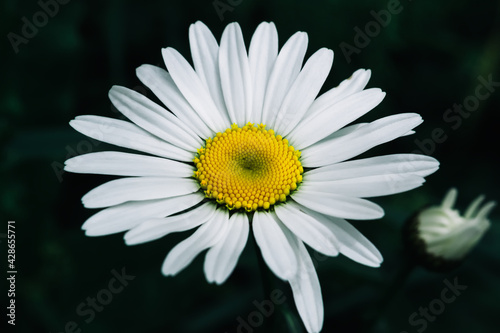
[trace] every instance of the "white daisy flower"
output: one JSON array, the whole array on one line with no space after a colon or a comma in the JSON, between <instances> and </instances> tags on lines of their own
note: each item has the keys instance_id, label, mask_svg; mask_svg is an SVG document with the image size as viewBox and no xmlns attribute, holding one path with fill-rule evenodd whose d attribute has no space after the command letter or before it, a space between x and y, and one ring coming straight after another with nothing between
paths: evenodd
<instances>
[{"instance_id":1,"label":"white daisy flower","mask_svg":"<svg viewBox=\"0 0 500 333\"><path fill-rule=\"evenodd\" d=\"M143 243L177 232L198 228L194 234L173 248L164 261L162 271L164 275L175 275L187 266L198 254L207 249L204 270L208 282L223 283L232 272L245 245L251 228L266 263L276 276L290 283L298 311L308 332L320 332L323 322L323 304L318 277L305 245L328 256L344 255L362 264L377 267L383 261L379 250L344 219L360 220L381 218L384 214L382 208L364 198L393 194L416 188L424 182L424 177L436 171L439 163L431 157L411 154L399 154L350 160L373 147L411 133L423 121L418 114L408 113L393 115L371 122L346 126L379 104L386 94L377 88L364 89L371 75L369 70L360 69L339 85L318 97L319 92L330 71L333 61L333 52L325 48L318 50L302 66L308 42L307 33L299 32L290 37L278 53L278 35L274 24L265 22L259 25L252 38L247 52L240 27L237 23L228 24L222 35L220 46L208 28L201 21L190 26L189 39L194 67L172 47L161 50L168 71L148 64L137 68L137 76L158 98L166 108L127 88L115 86L109 92L110 100L131 122L96 116L80 116L69 123L74 129L94 139L139 151L149 155L118 152L97 152L66 160L65 171L130 176L108 182L87 193L81 200L86 208L106 208L88 219L82 227L90 237L127 231L124 238L128 245Z\"/></svg>"},{"instance_id":2,"label":"white daisy flower","mask_svg":"<svg viewBox=\"0 0 500 333\"><path fill-rule=\"evenodd\" d=\"M453 188L449 190L440 206L435 206L425 209L417 215L415 222L415 226L418 237L423 243L425 248L425 252L435 258L450 261L460 261L477 244L484 234L489 229L490 223L487 217L496 205L495 201L490 201L482 206L480 206L484 199L483 195L476 198L469 206L463 216L454 207L457 196L457 190Z\"/></svg>"}]
</instances>

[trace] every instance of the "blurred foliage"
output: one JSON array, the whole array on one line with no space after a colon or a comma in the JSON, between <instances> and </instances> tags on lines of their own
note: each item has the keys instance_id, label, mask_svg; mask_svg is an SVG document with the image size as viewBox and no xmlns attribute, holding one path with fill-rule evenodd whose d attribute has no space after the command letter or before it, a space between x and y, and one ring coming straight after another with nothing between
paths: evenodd
<instances>
[{"instance_id":1,"label":"blurred foliage","mask_svg":"<svg viewBox=\"0 0 500 333\"><path fill-rule=\"evenodd\" d=\"M134 69L145 63L163 66L160 49L169 45L190 58L187 38L189 25L197 20L205 22L219 39L225 25L236 20L241 24L247 44L259 21L275 21L281 44L298 29L309 33L308 56L322 46L335 50L335 64L323 90L332 88L358 68L372 68L371 87L379 87L388 92L384 102L361 121L401 112L419 112L426 122L417 128L417 133L371 150L365 156L419 150L416 140L429 140L434 129L441 128L447 137L442 143L436 143L431 154L441 161L441 169L419 190L374 200L385 208L386 216L381 221L360 221L354 223L380 250L386 259L380 269L364 267L342 257L316 260L325 304L325 333L366 331L360 323L376 310L383 295L405 260L400 233L403 222L418 208L439 202L447 189L455 185L459 190L458 207L464 208L477 195L483 192L488 198L500 200L498 164L500 91L481 101L477 110L461 118L461 125L454 129L443 117L446 110L474 95L479 76L486 78L491 74L494 82L500 82L500 3L492 0L401 1L401 11L349 62L342 53L341 42L354 45L354 26L364 30L367 23L375 20L371 11L387 10L388 1L325 0L311 2L286 0L231 1L238 4L222 14L222 21L211 1L72 1L59 6L58 11L15 53L7 34L22 34L23 16L30 20L42 9L36 1L2 0L0 3L0 25L3 38L0 45L0 143L1 143L0 208L2 221L0 233L6 233L6 220L17 220L17 332L63 332L68 321L74 321L83 332L236 332L238 317L246 318L256 309L252 302L269 298L263 290L255 248L250 240L234 273L223 286L210 285L204 280L201 256L176 278L166 278L159 271L166 252L190 233L176 234L135 248L124 246L121 234L102 238L86 238L79 227L94 212L83 208L79 198L93 187L108 179L106 176L73 175L60 172L65 159L73 155L113 148L87 139L69 127L68 122L77 115L90 114L119 117L112 109L106 93L113 84L140 88ZM416 269L398 290L373 329L378 332L416 332L418 326L411 326L407 318L441 294L444 278L457 279L469 288L428 326L426 332L497 332L497 300L500 299L499 277L500 242L499 209L491 214L492 228L463 265L447 275ZM89 324L75 310L87 299L107 287L114 269L136 276ZM291 310L277 312L254 332L277 331L288 319L286 311L295 311L287 285L280 285L290 303ZM6 253L5 241L0 247ZM2 278L2 294L6 287ZM276 321L274 329L268 322Z\"/></svg>"}]
</instances>

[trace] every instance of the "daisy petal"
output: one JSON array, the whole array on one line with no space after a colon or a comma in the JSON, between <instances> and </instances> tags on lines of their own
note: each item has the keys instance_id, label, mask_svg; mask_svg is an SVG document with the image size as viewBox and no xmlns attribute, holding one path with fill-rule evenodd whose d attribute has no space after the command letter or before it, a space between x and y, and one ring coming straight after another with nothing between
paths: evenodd
<instances>
[{"instance_id":1,"label":"daisy petal","mask_svg":"<svg viewBox=\"0 0 500 333\"><path fill-rule=\"evenodd\" d=\"M278 51L278 35L274 23L262 22L257 28L251 40L248 54L250 70L252 78L253 104L252 116L248 120L257 123L262 123L262 110L268 79L277 57Z\"/></svg>"},{"instance_id":2,"label":"daisy petal","mask_svg":"<svg viewBox=\"0 0 500 333\"><path fill-rule=\"evenodd\" d=\"M235 123L242 127L249 120L252 110L252 84L249 64L241 29L237 23L231 23L225 29L222 35L219 56L219 64L221 84L224 97L231 123Z\"/></svg>"},{"instance_id":3,"label":"daisy petal","mask_svg":"<svg viewBox=\"0 0 500 333\"><path fill-rule=\"evenodd\" d=\"M330 71L333 61L333 51L329 49L323 48L316 52L308 59L297 78L288 91L278 112L274 123L274 130L285 137L300 121L302 127L301 120L317 96Z\"/></svg>"},{"instance_id":4,"label":"daisy petal","mask_svg":"<svg viewBox=\"0 0 500 333\"><path fill-rule=\"evenodd\" d=\"M151 218L138 225L125 234L124 238L127 245L134 245L147 242L161 238L171 233L189 230L202 224L209 220L215 213L215 206L211 203L208 202L200 206L185 213L164 218Z\"/></svg>"},{"instance_id":5,"label":"daisy petal","mask_svg":"<svg viewBox=\"0 0 500 333\"><path fill-rule=\"evenodd\" d=\"M110 152L103 152L91 153L74 157L66 160L64 170L69 172L91 174L100 174L124 176L158 176L179 178L180 177L188 177L193 176L194 168L187 164L167 159L136 154L108 151Z\"/></svg>"},{"instance_id":6,"label":"daisy petal","mask_svg":"<svg viewBox=\"0 0 500 333\"><path fill-rule=\"evenodd\" d=\"M202 144L201 140L194 132L175 116L157 104L148 99L147 97L133 90L123 87L117 86L113 86L109 92L109 97L113 104L119 111L136 124L152 134L176 146L192 152L196 152L196 148Z\"/></svg>"},{"instance_id":7,"label":"daisy petal","mask_svg":"<svg viewBox=\"0 0 500 333\"><path fill-rule=\"evenodd\" d=\"M408 191L420 186L425 182L424 178L416 175L392 174L385 174L381 175L377 175L329 181L305 181L302 185L301 190L316 192L333 193L353 197L359 197L364 198L388 195Z\"/></svg>"},{"instance_id":8,"label":"daisy petal","mask_svg":"<svg viewBox=\"0 0 500 333\"><path fill-rule=\"evenodd\" d=\"M186 99L204 122L215 132L223 131L229 125L225 117L225 113L218 110L209 92L194 70L186 60L182 56L179 52L172 48L164 48L162 52L165 64L173 80Z\"/></svg>"},{"instance_id":9,"label":"daisy petal","mask_svg":"<svg viewBox=\"0 0 500 333\"><path fill-rule=\"evenodd\" d=\"M70 121L70 125L79 132L89 137L103 142L148 153L163 157L181 161L191 162L194 154L170 144L160 139L145 131L136 125L126 121L97 116L88 116L77 116L74 120Z\"/></svg>"},{"instance_id":10,"label":"daisy petal","mask_svg":"<svg viewBox=\"0 0 500 333\"><path fill-rule=\"evenodd\" d=\"M401 136L401 137L406 136L407 136L417 133L413 130L410 131L402 135Z\"/></svg>"},{"instance_id":11,"label":"daisy petal","mask_svg":"<svg viewBox=\"0 0 500 333\"><path fill-rule=\"evenodd\" d=\"M354 72L351 76L340 83L338 87L334 88L335 90L336 88L335 95L339 101L355 93L362 91L366 86L371 76L371 69L359 69ZM330 99L334 98L333 93L329 97Z\"/></svg>"},{"instance_id":12,"label":"daisy petal","mask_svg":"<svg viewBox=\"0 0 500 333\"><path fill-rule=\"evenodd\" d=\"M338 238L342 238L341 242L340 251L343 255L361 264L372 267L379 267L383 260L382 256L375 246L361 233L345 220L336 220L335 223L330 224L332 232L336 233Z\"/></svg>"},{"instance_id":13,"label":"daisy petal","mask_svg":"<svg viewBox=\"0 0 500 333\"><path fill-rule=\"evenodd\" d=\"M200 21L198 21L189 27L189 36L190 46L194 67L200 79L205 85L217 107L223 115L225 120L230 121L226 114L227 111L221 87L218 58L219 56L219 47L215 38L207 26Z\"/></svg>"},{"instance_id":14,"label":"daisy petal","mask_svg":"<svg viewBox=\"0 0 500 333\"><path fill-rule=\"evenodd\" d=\"M328 106L316 113L315 118L309 118L300 122L300 126L294 129L290 136L290 140L297 143L297 149L303 149L321 140L370 111L382 101L386 93L377 88L372 88L352 95L332 105ZM328 127L323 125L328 123Z\"/></svg>"},{"instance_id":15,"label":"daisy petal","mask_svg":"<svg viewBox=\"0 0 500 333\"><path fill-rule=\"evenodd\" d=\"M297 268L297 261L292 248L283 230L285 228L279 224L282 224L273 213L263 212L256 211L253 218L253 231L257 244L261 251L264 260L274 274L278 277L284 280L288 280L296 274Z\"/></svg>"},{"instance_id":16,"label":"daisy petal","mask_svg":"<svg viewBox=\"0 0 500 333\"><path fill-rule=\"evenodd\" d=\"M323 142L334 138L339 138L352 132L353 132L359 128L360 128L369 124L367 123L357 123L345 127L338 130L338 131L334 132L319 142ZM408 132L400 136L405 136L415 134L415 131L408 131Z\"/></svg>"},{"instance_id":17,"label":"daisy petal","mask_svg":"<svg viewBox=\"0 0 500 333\"><path fill-rule=\"evenodd\" d=\"M478 210L480 205L485 198L485 196L484 195L480 195L469 205L465 213L464 212L464 217L465 219L469 219L473 217L476 213Z\"/></svg>"},{"instance_id":18,"label":"daisy petal","mask_svg":"<svg viewBox=\"0 0 500 333\"><path fill-rule=\"evenodd\" d=\"M360 69L353 73L351 77L343 81L336 87L331 89L317 98L312 104L304 118L303 121L308 121L312 118L316 117L317 113L332 106L353 94L360 92L364 89L370 78L371 74L370 70Z\"/></svg>"},{"instance_id":19,"label":"daisy petal","mask_svg":"<svg viewBox=\"0 0 500 333\"><path fill-rule=\"evenodd\" d=\"M352 132L343 136L315 144L307 148L302 151L302 164L311 167L318 167L343 161L358 155L378 145L392 140L406 133L421 123L422 119L418 114L406 113L385 117L363 126Z\"/></svg>"},{"instance_id":20,"label":"daisy petal","mask_svg":"<svg viewBox=\"0 0 500 333\"><path fill-rule=\"evenodd\" d=\"M447 193L441 205L443 208L452 209L455 204L457 198L458 192L456 188L451 188Z\"/></svg>"},{"instance_id":21,"label":"daisy petal","mask_svg":"<svg viewBox=\"0 0 500 333\"><path fill-rule=\"evenodd\" d=\"M427 176L435 172L439 167L439 162L432 157L419 154L393 154L349 161L334 164L312 170L307 172L306 177L307 181L328 181L387 174L416 175L423 177Z\"/></svg>"},{"instance_id":22,"label":"daisy petal","mask_svg":"<svg viewBox=\"0 0 500 333\"><path fill-rule=\"evenodd\" d=\"M107 182L95 188L82 197L82 202L86 208L99 208L111 206L123 203L129 201L138 201L165 198L183 195L195 192L199 190L199 185L197 181L193 179L181 178L147 177L132 177L130 178L123 178Z\"/></svg>"},{"instance_id":23,"label":"daisy petal","mask_svg":"<svg viewBox=\"0 0 500 333\"><path fill-rule=\"evenodd\" d=\"M331 232L335 234L339 242L339 251L348 258L364 265L378 268L383 260L381 254L373 244L348 222L342 219L329 217L302 206L302 210L306 212L325 226L329 228Z\"/></svg>"},{"instance_id":24,"label":"daisy petal","mask_svg":"<svg viewBox=\"0 0 500 333\"><path fill-rule=\"evenodd\" d=\"M155 218L159 218L174 214L178 212L191 207L197 204L203 200L204 194L196 193L164 199L150 200L146 201L128 202L115 206L107 208L93 215L82 225L82 229L86 231L86 236L101 236L125 231L140 225L146 219Z\"/></svg>"},{"instance_id":25,"label":"daisy petal","mask_svg":"<svg viewBox=\"0 0 500 333\"><path fill-rule=\"evenodd\" d=\"M169 73L163 69L156 66L148 65L142 65L136 69L136 76L157 96L159 100L183 122L191 127L202 137L206 138L212 136L213 133L188 102L175 84Z\"/></svg>"},{"instance_id":26,"label":"daisy petal","mask_svg":"<svg viewBox=\"0 0 500 333\"><path fill-rule=\"evenodd\" d=\"M384 214L383 208L369 201L363 199L344 196L343 195L313 191L306 188L300 190L292 194L292 197L296 202L313 210L329 216L351 219L364 219L368 220L381 218Z\"/></svg>"},{"instance_id":27,"label":"daisy petal","mask_svg":"<svg viewBox=\"0 0 500 333\"><path fill-rule=\"evenodd\" d=\"M190 264L198 254L214 245L224 236L227 231L229 216L228 211L219 209L215 211L214 216L201 226L189 237L177 245L170 251L165 260L162 267L162 273L166 276L175 275Z\"/></svg>"},{"instance_id":28,"label":"daisy petal","mask_svg":"<svg viewBox=\"0 0 500 333\"><path fill-rule=\"evenodd\" d=\"M338 248L336 236L331 231L309 215L301 211L299 205L293 202L288 202L283 205L276 206L275 210L276 214L282 223L299 238L315 250L329 256L334 256L338 255Z\"/></svg>"},{"instance_id":29,"label":"daisy petal","mask_svg":"<svg viewBox=\"0 0 500 333\"><path fill-rule=\"evenodd\" d=\"M297 274L289 280L293 295L294 300L299 314L306 328L307 332L313 333L317 333L321 331L323 325L324 313L323 303L320 284L317 274L310 256L302 242L295 237L292 246L297 257L298 265Z\"/></svg>"},{"instance_id":30,"label":"daisy petal","mask_svg":"<svg viewBox=\"0 0 500 333\"><path fill-rule=\"evenodd\" d=\"M204 266L204 271L208 282L214 282L219 285L225 282L234 269L241 254L247 242L249 230L249 222L246 214L240 214L236 213L229 218L228 230L224 238L207 251Z\"/></svg>"},{"instance_id":31,"label":"daisy petal","mask_svg":"<svg viewBox=\"0 0 500 333\"><path fill-rule=\"evenodd\" d=\"M350 125L338 130L327 137L320 141L320 143L328 140L341 137L353 132L364 126L368 125L368 123L358 123Z\"/></svg>"},{"instance_id":32,"label":"daisy petal","mask_svg":"<svg viewBox=\"0 0 500 333\"><path fill-rule=\"evenodd\" d=\"M482 219L487 219L487 217L492 210L496 207L497 203L495 201L491 201L487 203L479 210L474 218L477 219L481 220Z\"/></svg>"},{"instance_id":33,"label":"daisy petal","mask_svg":"<svg viewBox=\"0 0 500 333\"><path fill-rule=\"evenodd\" d=\"M306 52L308 40L307 34L303 32L297 32L286 42L279 53L273 68L271 72L265 94L262 115L262 122L272 128L274 127L274 120L276 117L276 111L280 109L282 103L290 87L297 77L300 71L303 60Z\"/></svg>"}]
</instances>

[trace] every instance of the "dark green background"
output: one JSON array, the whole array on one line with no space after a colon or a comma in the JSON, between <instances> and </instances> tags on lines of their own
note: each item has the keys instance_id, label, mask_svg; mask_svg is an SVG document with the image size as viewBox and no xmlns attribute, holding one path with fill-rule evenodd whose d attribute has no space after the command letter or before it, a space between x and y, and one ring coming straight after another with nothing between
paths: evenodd
<instances>
[{"instance_id":1,"label":"dark green background","mask_svg":"<svg viewBox=\"0 0 500 333\"><path fill-rule=\"evenodd\" d=\"M154 242L135 247L126 247L121 234L95 238L85 237L79 226L95 211L82 208L81 195L110 177L59 173L65 159L76 154L113 149L107 145L89 141L67 125L77 115L90 114L119 117L112 109L106 93L113 84L141 89L134 69L144 63L162 66L161 47L173 46L189 59L188 26L197 20L205 22L219 40L224 26L233 21L240 22L247 44L259 21L268 20L276 22L281 44L297 30L309 32L308 56L322 46L335 50L334 66L323 90L332 88L358 68L370 68L373 72L369 87L379 87L388 93L384 102L361 120L365 121L400 112L418 112L426 120L413 135L371 150L365 156L418 150L416 140L428 140L437 127L444 131L447 140L437 144L431 154L441 161L441 167L421 188L405 193L375 200L385 208L386 216L378 221L359 221L354 223L383 253L385 261L380 269L365 267L342 257L325 260L319 255L316 260L325 306L325 332L362 332L362 321L380 307L381 298L405 260L400 232L405 219L425 205L438 203L448 188L454 186L459 189L458 207L463 211L471 200L483 192L489 199L500 199L498 167L498 134L500 91L496 91L454 129L442 118L445 111L474 93L480 76L500 82L500 7L498 1L401 0L402 11L348 62L338 46L343 42L354 45L355 27L364 30L366 24L374 20L370 12L386 9L388 1L241 1L220 19L211 1L70 1L15 53L7 37L8 32L21 34L23 16L30 20L42 8L34 1L2 0L0 5L1 49L0 111L1 173L0 179L1 233L6 233L6 220L15 220L17 229L17 332L63 332L67 321L75 321L84 332L236 332L237 316L245 318L257 308L251 302L266 300L254 247L250 239L234 273L222 287L210 285L204 280L201 256L175 278L164 278L159 270L166 253L189 233L175 234ZM416 268L381 316L375 332L418 332L407 320L411 314L440 296L444 279L456 279L469 287L428 326L426 332L497 332L500 291L499 208L491 214L492 227L462 266L452 272L437 274ZM75 312L79 304L106 287L112 276L111 271L123 269L136 278L89 323ZM277 332L284 319L280 313L254 332ZM2 282L0 293L5 296L6 241L0 238ZM289 301L291 297L286 285L279 285ZM7 320L2 309L2 323Z\"/></svg>"}]
</instances>

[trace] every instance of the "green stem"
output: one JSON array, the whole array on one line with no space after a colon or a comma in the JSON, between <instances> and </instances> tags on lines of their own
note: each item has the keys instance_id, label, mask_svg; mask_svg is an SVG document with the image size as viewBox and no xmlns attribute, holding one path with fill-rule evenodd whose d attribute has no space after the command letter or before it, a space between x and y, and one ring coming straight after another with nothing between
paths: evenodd
<instances>
[{"instance_id":1,"label":"green stem","mask_svg":"<svg viewBox=\"0 0 500 333\"><path fill-rule=\"evenodd\" d=\"M382 318L385 314L387 310L393 302L398 294L405 284L413 269L417 266L415 262L406 258L402 264L399 270L389 286L386 289L383 293L382 299L376 304L377 308L371 320L368 321L367 332L371 332L375 330L377 324Z\"/></svg>"}]
</instances>

